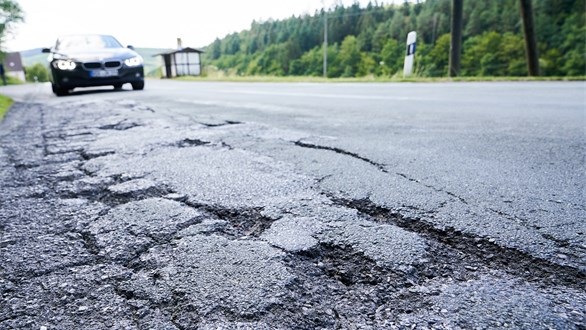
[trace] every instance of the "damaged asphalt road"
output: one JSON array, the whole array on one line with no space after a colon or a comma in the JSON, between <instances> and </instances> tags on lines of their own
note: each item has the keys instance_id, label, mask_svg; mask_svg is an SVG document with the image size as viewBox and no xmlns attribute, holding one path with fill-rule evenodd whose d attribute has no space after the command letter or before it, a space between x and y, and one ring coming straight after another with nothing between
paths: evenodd
<instances>
[{"instance_id":1,"label":"damaged asphalt road","mask_svg":"<svg viewBox=\"0 0 586 330\"><path fill-rule=\"evenodd\" d=\"M155 102L140 102L119 98L93 98L89 97L54 102L32 101L17 103L0 125L0 293L0 329L370 329L448 329L457 328L582 329L586 327L586 248L584 236L584 195L576 197L573 203L555 202L548 206L522 195L492 206L444 186L439 180L416 176L403 168L368 157L358 149L342 148L334 137L246 120L243 116L192 116L189 121ZM505 211L518 198L538 205L550 215L559 206L559 222L568 228L537 226L542 216L528 209ZM583 164L583 140L576 151ZM219 106L190 104L191 108ZM121 93L134 98L138 93Z\"/></svg>"}]
</instances>

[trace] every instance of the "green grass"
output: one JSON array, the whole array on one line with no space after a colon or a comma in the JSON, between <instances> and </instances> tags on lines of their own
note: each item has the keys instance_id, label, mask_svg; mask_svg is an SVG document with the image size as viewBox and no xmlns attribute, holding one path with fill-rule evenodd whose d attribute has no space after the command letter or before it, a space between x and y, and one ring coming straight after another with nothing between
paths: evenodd
<instances>
[{"instance_id":1,"label":"green grass","mask_svg":"<svg viewBox=\"0 0 586 330\"><path fill-rule=\"evenodd\" d=\"M284 77L270 76L228 76L216 75L212 76L193 77L189 76L176 78L176 80L187 81L211 81L234 82L301 82L332 83L358 83L381 82L408 82L421 83L444 82L494 82L498 81L502 82L513 81L586 81L586 76L570 77L458 77L454 78L440 77L435 78L425 77L414 77L410 78L394 77L377 77L371 76L355 78L330 78L301 76L288 76Z\"/></svg>"},{"instance_id":2,"label":"green grass","mask_svg":"<svg viewBox=\"0 0 586 330\"><path fill-rule=\"evenodd\" d=\"M1 121L7 112L10 107L14 102L12 99L6 96L0 94L0 121Z\"/></svg>"},{"instance_id":3,"label":"green grass","mask_svg":"<svg viewBox=\"0 0 586 330\"><path fill-rule=\"evenodd\" d=\"M25 84L25 82L16 78L15 78L11 76L7 76L7 84L10 85L18 85ZM2 83L0 79L0 84Z\"/></svg>"}]
</instances>

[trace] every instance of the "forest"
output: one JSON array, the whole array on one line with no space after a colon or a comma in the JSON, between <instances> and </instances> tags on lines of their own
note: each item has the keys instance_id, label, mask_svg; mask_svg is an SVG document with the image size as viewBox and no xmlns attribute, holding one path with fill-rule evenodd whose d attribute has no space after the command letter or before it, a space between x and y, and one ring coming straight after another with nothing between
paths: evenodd
<instances>
[{"instance_id":1,"label":"forest","mask_svg":"<svg viewBox=\"0 0 586 330\"><path fill-rule=\"evenodd\" d=\"M356 3L350 6L336 5L326 10L317 11L312 15L293 16L282 20L254 21L249 29L217 39L205 48L204 64L235 75L308 76L323 76L324 30L327 21L328 44L327 49L328 68L327 77L393 76L402 74L406 37L409 31L416 31L418 35L415 62L415 75L421 77L438 77L447 76L450 44L450 24L451 0L427 0L394 5L372 2L363 7ZM526 76L527 72L519 0L464 0L463 48L460 72L462 76ZM540 73L544 76L586 76L586 0L534 0L533 5L539 54Z\"/></svg>"}]
</instances>

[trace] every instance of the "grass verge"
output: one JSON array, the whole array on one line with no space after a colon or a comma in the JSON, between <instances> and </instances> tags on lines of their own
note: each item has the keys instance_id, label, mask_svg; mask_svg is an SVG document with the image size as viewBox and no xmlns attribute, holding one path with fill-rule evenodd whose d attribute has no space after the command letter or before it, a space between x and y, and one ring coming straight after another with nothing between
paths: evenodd
<instances>
[{"instance_id":1,"label":"grass verge","mask_svg":"<svg viewBox=\"0 0 586 330\"><path fill-rule=\"evenodd\" d=\"M6 96L2 95L0 95L0 121L1 121L7 112L10 107L14 102L12 99Z\"/></svg>"},{"instance_id":2,"label":"grass verge","mask_svg":"<svg viewBox=\"0 0 586 330\"><path fill-rule=\"evenodd\" d=\"M440 77L436 78L422 77L403 78L395 77L378 77L370 76L355 78L329 78L317 77L295 76L278 77L276 76L227 76L199 77L185 76L174 79L184 81L210 81L233 82L297 82L334 83L348 83L391 82L433 83L436 82L497 82L520 81L586 81L586 76L568 77L458 77L454 78Z\"/></svg>"}]
</instances>

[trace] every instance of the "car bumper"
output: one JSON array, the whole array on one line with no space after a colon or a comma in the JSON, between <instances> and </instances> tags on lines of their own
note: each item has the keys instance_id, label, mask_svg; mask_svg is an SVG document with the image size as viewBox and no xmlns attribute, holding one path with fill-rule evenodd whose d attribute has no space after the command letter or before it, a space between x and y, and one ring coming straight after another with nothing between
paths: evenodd
<instances>
[{"instance_id":1,"label":"car bumper","mask_svg":"<svg viewBox=\"0 0 586 330\"><path fill-rule=\"evenodd\" d=\"M108 77L92 77L90 71L80 68L70 71L52 69L52 82L60 88L72 89L78 87L89 87L115 85L129 83L144 81L144 68L140 66L135 68L124 67L120 68L117 75Z\"/></svg>"}]
</instances>

